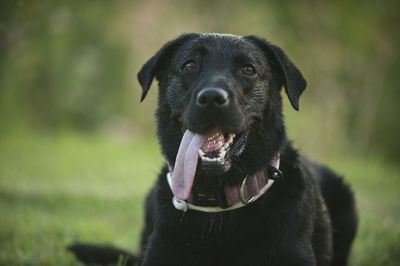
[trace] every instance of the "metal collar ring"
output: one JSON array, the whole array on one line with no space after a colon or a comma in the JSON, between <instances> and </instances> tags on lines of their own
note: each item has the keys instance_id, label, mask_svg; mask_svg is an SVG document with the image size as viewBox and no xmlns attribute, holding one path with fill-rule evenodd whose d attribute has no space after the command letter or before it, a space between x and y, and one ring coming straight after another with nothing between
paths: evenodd
<instances>
[{"instance_id":1,"label":"metal collar ring","mask_svg":"<svg viewBox=\"0 0 400 266\"><path fill-rule=\"evenodd\" d=\"M250 197L249 199L245 199L244 194L244 189L248 176L248 174L244 179L241 185L240 190L240 200L243 204L247 205L251 203L255 200L255 196Z\"/></svg>"}]
</instances>

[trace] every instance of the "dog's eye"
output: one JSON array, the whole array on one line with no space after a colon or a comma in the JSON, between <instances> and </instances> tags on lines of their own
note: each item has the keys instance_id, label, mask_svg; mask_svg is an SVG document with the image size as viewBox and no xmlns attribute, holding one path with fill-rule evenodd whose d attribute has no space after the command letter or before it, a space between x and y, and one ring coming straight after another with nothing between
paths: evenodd
<instances>
[{"instance_id":1,"label":"dog's eye","mask_svg":"<svg viewBox=\"0 0 400 266\"><path fill-rule=\"evenodd\" d=\"M196 69L196 65L193 61L189 60L191 61L187 61L182 67L182 70L187 71L192 71Z\"/></svg>"},{"instance_id":2,"label":"dog's eye","mask_svg":"<svg viewBox=\"0 0 400 266\"><path fill-rule=\"evenodd\" d=\"M253 76L256 72L255 73L255 68L253 66L249 65L245 65L241 70L242 73L248 76Z\"/></svg>"}]
</instances>

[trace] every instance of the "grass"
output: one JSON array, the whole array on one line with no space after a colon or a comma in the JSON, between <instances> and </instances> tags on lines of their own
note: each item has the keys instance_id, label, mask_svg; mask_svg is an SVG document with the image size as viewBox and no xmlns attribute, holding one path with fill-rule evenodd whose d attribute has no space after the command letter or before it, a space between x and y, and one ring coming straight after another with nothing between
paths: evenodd
<instances>
[{"instance_id":1,"label":"grass","mask_svg":"<svg viewBox=\"0 0 400 266\"><path fill-rule=\"evenodd\" d=\"M154 181L162 161L154 136L133 140L120 140L112 137L71 133L62 133L57 135L27 135L3 136L0 140L0 265L80 265L73 256L65 251L65 246L77 240L98 243L108 243L132 251L138 251L140 232L143 222L143 200ZM400 260L400 190L399 167L387 164L379 159L365 159L333 157L327 160L334 169L338 169L352 185L356 195L360 213L360 228L351 256L351 265L397 265Z\"/></svg>"},{"instance_id":2,"label":"grass","mask_svg":"<svg viewBox=\"0 0 400 266\"><path fill-rule=\"evenodd\" d=\"M360 221L358 233L352 252L351 265L399 265L400 257L400 167L387 164L382 159L372 158L364 161L352 159L331 159L331 166L346 176L346 178L351 184L355 193L359 211Z\"/></svg>"},{"instance_id":3,"label":"grass","mask_svg":"<svg viewBox=\"0 0 400 266\"><path fill-rule=\"evenodd\" d=\"M65 251L65 246L77 240L101 243L111 243L129 250L138 250L138 242L143 215L142 210L144 196L154 181L162 161L156 143L150 138L137 141L116 142L112 139L92 136L70 134L55 136L37 136L33 137L21 136L2 138L0 146L0 208L2 216L0 220L0 265L76 265L77 263L72 256Z\"/></svg>"}]
</instances>

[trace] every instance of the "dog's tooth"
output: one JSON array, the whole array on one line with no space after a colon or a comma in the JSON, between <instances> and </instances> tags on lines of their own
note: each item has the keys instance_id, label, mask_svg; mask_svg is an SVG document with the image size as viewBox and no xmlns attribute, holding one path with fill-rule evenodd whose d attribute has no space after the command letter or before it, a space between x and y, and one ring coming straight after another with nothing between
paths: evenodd
<instances>
[{"instance_id":1,"label":"dog's tooth","mask_svg":"<svg viewBox=\"0 0 400 266\"><path fill-rule=\"evenodd\" d=\"M199 156L202 157L206 154L200 149L198 151Z\"/></svg>"},{"instance_id":2,"label":"dog's tooth","mask_svg":"<svg viewBox=\"0 0 400 266\"><path fill-rule=\"evenodd\" d=\"M228 140L227 143L232 143L233 141L234 136L235 138L235 134L229 134Z\"/></svg>"},{"instance_id":3,"label":"dog's tooth","mask_svg":"<svg viewBox=\"0 0 400 266\"><path fill-rule=\"evenodd\" d=\"M226 151L221 151L221 152L219 156L222 161L225 157L226 153Z\"/></svg>"}]
</instances>

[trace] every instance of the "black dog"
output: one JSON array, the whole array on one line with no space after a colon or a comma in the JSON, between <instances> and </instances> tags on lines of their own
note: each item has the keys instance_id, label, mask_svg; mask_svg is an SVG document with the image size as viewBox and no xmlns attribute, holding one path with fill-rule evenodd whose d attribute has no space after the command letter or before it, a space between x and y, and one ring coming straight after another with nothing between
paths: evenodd
<instances>
[{"instance_id":1,"label":"black dog","mask_svg":"<svg viewBox=\"0 0 400 266\"><path fill-rule=\"evenodd\" d=\"M352 192L342 179L330 170L301 156L291 145L286 136L282 112L281 86L283 86L293 107L298 110L300 96L307 84L303 76L280 48L254 36L239 36L219 34L185 34L166 44L139 70L138 78L143 90L142 101L145 97L155 76L159 82L159 95L157 116L158 136L167 164L162 170L156 184L148 196L146 204L146 226L142 235L142 256L137 258L117 249L79 244L69 247L84 262L107 263L118 258L119 254L127 255L128 265L141 260L141 265L297 265L346 265L351 245L357 230L357 216Z\"/></svg>"}]
</instances>

